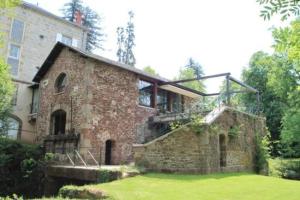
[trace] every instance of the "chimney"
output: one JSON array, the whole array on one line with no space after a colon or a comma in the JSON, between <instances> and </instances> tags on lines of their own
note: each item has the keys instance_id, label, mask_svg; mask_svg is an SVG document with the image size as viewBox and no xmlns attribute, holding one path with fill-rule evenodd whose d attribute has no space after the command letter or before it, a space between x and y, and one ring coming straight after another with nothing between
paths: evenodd
<instances>
[{"instance_id":1,"label":"chimney","mask_svg":"<svg viewBox=\"0 0 300 200\"><path fill-rule=\"evenodd\" d=\"M75 11L75 15L74 20L75 18L75 23L79 25L82 25L83 18L83 14L79 11L77 11L79 10Z\"/></svg>"}]
</instances>

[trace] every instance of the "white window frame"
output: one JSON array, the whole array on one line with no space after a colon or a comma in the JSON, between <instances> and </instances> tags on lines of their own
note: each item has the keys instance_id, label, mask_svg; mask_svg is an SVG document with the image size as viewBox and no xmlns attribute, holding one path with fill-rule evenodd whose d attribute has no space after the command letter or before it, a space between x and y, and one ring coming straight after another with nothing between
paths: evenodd
<instances>
[{"instance_id":1,"label":"white window frame","mask_svg":"<svg viewBox=\"0 0 300 200\"><path fill-rule=\"evenodd\" d=\"M17 73L15 74L9 73L12 75L10 76L17 77L19 74L20 66L21 50L21 45L11 42L9 43L8 44L8 49L7 56L7 60L10 59L8 58L13 59L18 61L18 66ZM15 57L10 55L10 51L11 45L14 45L19 47L19 51L18 58ZM12 67L11 65L10 67Z\"/></svg>"},{"instance_id":2,"label":"white window frame","mask_svg":"<svg viewBox=\"0 0 300 200\"><path fill-rule=\"evenodd\" d=\"M10 40L16 43L18 43L12 39L12 35L13 25L14 20L17 20L22 22L23 24L23 29L22 36L21 40L19 44L21 44L23 41L25 33L25 30L26 26L25 21L21 20L17 18L12 18L10 30Z\"/></svg>"},{"instance_id":3,"label":"white window frame","mask_svg":"<svg viewBox=\"0 0 300 200\"><path fill-rule=\"evenodd\" d=\"M21 46L17 44L13 43L9 43L8 56L8 58L11 58L16 60L20 60L21 50ZM10 55L11 50L11 46L15 46L19 48L19 49L17 57Z\"/></svg>"},{"instance_id":4,"label":"white window frame","mask_svg":"<svg viewBox=\"0 0 300 200\"><path fill-rule=\"evenodd\" d=\"M67 45L73 46L74 47L78 47L78 40L68 35L60 33L57 33L56 40L56 42L60 42L65 44ZM70 38L71 40L70 44L66 44L67 43L63 42L63 38Z\"/></svg>"}]
</instances>

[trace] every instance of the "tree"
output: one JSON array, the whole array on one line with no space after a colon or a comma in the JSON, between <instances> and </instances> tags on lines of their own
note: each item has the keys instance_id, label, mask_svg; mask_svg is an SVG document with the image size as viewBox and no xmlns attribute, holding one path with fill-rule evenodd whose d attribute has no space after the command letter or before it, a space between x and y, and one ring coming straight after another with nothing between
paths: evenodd
<instances>
[{"instance_id":1,"label":"tree","mask_svg":"<svg viewBox=\"0 0 300 200\"><path fill-rule=\"evenodd\" d=\"M266 123L269 130L271 134L271 139L274 141L280 139L281 123L282 118L285 106L285 104L281 97L274 92L274 87L268 82L271 70L271 68L276 68L280 66L280 59L266 53L262 52L257 52L251 57L248 68L245 68L242 73L242 79L246 84L250 85L258 90L260 94L260 106L263 113L266 117ZM252 93L247 93L241 96L241 102L248 108L252 108L257 106L256 95Z\"/></svg>"},{"instance_id":2,"label":"tree","mask_svg":"<svg viewBox=\"0 0 300 200\"><path fill-rule=\"evenodd\" d=\"M12 96L14 92L14 86L11 79L9 67L6 63L3 58L0 57L0 98L0 128L1 128L8 116L8 111L10 110L11 106L11 102ZM16 6L21 2L18 0L8 0L4 1L1 1L0 6L0 8L11 8ZM3 40L2 33L0 33L0 46L4 45L3 44Z\"/></svg>"},{"instance_id":3,"label":"tree","mask_svg":"<svg viewBox=\"0 0 300 200\"><path fill-rule=\"evenodd\" d=\"M299 16L300 12L300 0L255 0L263 7L260 13L260 16L264 18L264 20L268 19L269 21L274 14L278 14L281 16L281 20L286 20L288 17L293 16Z\"/></svg>"},{"instance_id":4,"label":"tree","mask_svg":"<svg viewBox=\"0 0 300 200\"><path fill-rule=\"evenodd\" d=\"M13 83L12 83L10 74L9 67L1 58L0 61L0 84L1 82L0 91L0 97L1 95L0 102L0 118L2 118L9 109L11 106L11 101L14 90L14 88Z\"/></svg>"},{"instance_id":5,"label":"tree","mask_svg":"<svg viewBox=\"0 0 300 200\"><path fill-rule=\"evenodd\" d=\"M134 14L131 10L128 14L129 14L129 20L126 28L122 27L118 27L117 30L117 34L118 36L117 41L118 47L117 54L118 60L119 62L133 66L135 65L136 61L133 51L133 47L135 46L135 41L134 43L135 38L134 29L134 24L132 20L133 20Z\"/></svg>"},{"instance_id":6,"label":"tree","mask_svg":"<svg viewBox=\"0 0 300 200\"><path fill-rule=\"evenodd\" d=\"M156 73L155 69L150 66L147 66L143 68L143 71L147 72L149 74L154 75L158 75L158 73Z\"/></svg>"},{"instance_id":7,"label":"tree","mask_svg":"<svg viewBox=\"0 0 300 200\"><path fill-rule=\"evenodd\" d=\"M6 8L10 8L15 7L20 4L20 0L1 0L0 3L0 8L3 8L1 9Z\"/></svg>"},{"instance_id":8,"label":"tree","mask_svg":"<svg viewBox=\"0 0 300 200\"><path fill-rule=\"evenodd\" d=\"M299 33L300 29L300 21L299 19L292 22L290 26L284 29L280 28L273 30L273 35L275 42L274 47L276 55L283 59L287 60L286 63L277 68L273 68L270 74L269 79L269 83L274 86L276 94L282 97L286 103L286 106L283 118L282 119L282 123L281 142L283 146L283 152L285 156L300 156L300 139L299 134L300 114L299 110L300 110L300 55L300 37Z\"/></svg>"},{"instance_id":9,"label":"tree","mask_svg":"<svg viewBox=\"0 0 300 200\"><path fill-rule=\"evenodd\" d=\"M103 49L103 47L102 43L104 39L104 36L103 31L101 27L101 17L93 10L89 7L88 6L84 6L81 0L71 0L71 1L63 5L65 6L61 9L61 10L63 14L63 18L69 21L74 22L75 20L75 16L78 11L82 14L82 25L88 28L89 30L87 34L87 37L86 50L90 52L98 48Z\"/></svg>"},{"instance_id":10,"label":"tree","mask_svg":"<svg viewBox=\"0 0 300 200\"><path fill-rule=\"evenodd\" d=\"M83 0L72 0L69 2L64 4L63 8L61 10L63 14L63 18L69 21L74 22L75 20L75 15L76 11L81 11L81 13L84 7L82 1Z\"/></svg>"},{"instance_id":11,"label":"tree","mask_svg":"<svg viewBox=\"0 0 300 200\"><path fill-rule=\"evenodd\" d=\"M185 79L196 78L204 75L204 73L201 65L195 61L191 58L189 58L187 64L183 67L180 69L178 77L174 78L177 80L181 80ZM205 87L202 81L196 80L197 81L183 82L182 85L195 90L204 92L203 91L205 90Z\"/></svg>"},{"instance_id":12,"label":"tree","mask_svg":"<svg viewBox=\"0 0 300 200\"><path fill-rule=\"evenodd\" d=\"M192 69L194 72L194 73L196 76L198 78L203 75L204 75L204 73L201 65L195 61L194 60L193 58L189 58L188 61L187 65L184 67Z\"/></svg>"},{"instance_id":13,"label":"tree","mask_svg":"<svg viewBox=\"0 0 300 200\"><path fill-rule=\"evenodd\" d=\"M101 19L99 15L94 11L88 7L84 7L83 12L83 17L84 15L83 22L83 26L89 28L89 32L87 34L87 39L86 50L90 52L95 49L98 48L104 50L103 46L102 44L104 40L104 36L103 31L100 25Z\"/></svg>"}]
</instances>

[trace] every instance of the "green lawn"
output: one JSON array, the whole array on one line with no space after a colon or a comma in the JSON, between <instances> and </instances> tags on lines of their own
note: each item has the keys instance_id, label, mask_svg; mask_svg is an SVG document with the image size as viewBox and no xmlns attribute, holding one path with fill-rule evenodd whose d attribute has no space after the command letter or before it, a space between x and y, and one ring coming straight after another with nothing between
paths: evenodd
<instances>
[{"instance_id":1,"label":"green lawn","mask_svg":"<svg viewBox=\"0 0 300 200\"><path fill-rule=\"evenodd\" d=\"M103 184L85 186L83 187L100 189L110 195L112 199L121 200L182 200L236 200L300 200L300 181L294 181L277 178L244 173L221 174L207 175L185 175L163 174L154 173L152 174L147 174L114 182Z\"/></svg>"}]
</instances>

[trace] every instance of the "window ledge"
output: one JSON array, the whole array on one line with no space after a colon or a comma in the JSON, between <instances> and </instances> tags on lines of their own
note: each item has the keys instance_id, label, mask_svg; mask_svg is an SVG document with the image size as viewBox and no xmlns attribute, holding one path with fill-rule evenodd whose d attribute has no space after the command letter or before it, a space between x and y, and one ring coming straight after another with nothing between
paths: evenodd
<instances>
[{"instance_id":1,"label":"window ledge","mask_svg":"<svg viewBox=\"0 0 300 200\"><path fill-rule=\"evenodd\" d=\"M156 108L145 106L139 104L138 107L149 109L154 110L158 110Z\"/></svg>"},{"instance_id":2,"label":"window ledge","mask_svg":"<svg viewBox=\"0 0 300 200\"><path fill-rule=\"evenodd\" d=\"M64 91L60 92L55 92L54 95L59 95L64 94Z\"/></svg>"}]
</instances>

